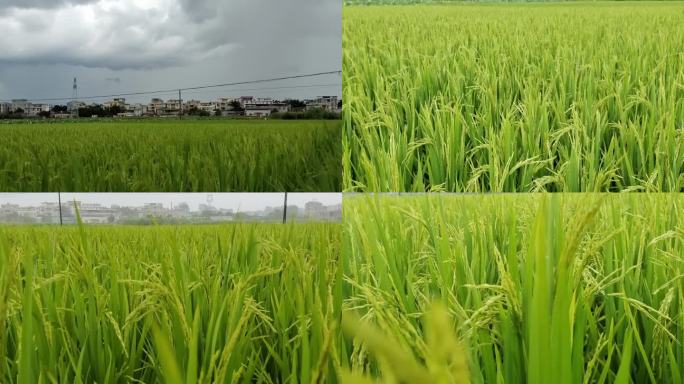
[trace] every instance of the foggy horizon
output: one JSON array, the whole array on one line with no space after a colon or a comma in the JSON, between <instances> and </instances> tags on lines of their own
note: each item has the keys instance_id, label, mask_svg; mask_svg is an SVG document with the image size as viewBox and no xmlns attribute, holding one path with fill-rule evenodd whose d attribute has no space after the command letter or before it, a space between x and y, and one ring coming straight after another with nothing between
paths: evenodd
<instances>
[{"instance_id":1,"label":"foggy horizon","mask_svg":"<svg viewBox=\"0 0 684 384\"><path fill-rule=\"evenodd\" d=\"M62 204L76 200L82 203L96 203L105 206L117 205L127 207L140 207L150 203L161 203L165 207L176 206L182 203L188 204L191 210L198 210L199 204L209 204L220 209L232 209L236 211L259 211L269 207L275 207L282 206L284 201L284 193L61 193ZM58 193L0 193L0 206L6 204L17 204L21 206L38 206L43 203L58 203ZM342 204L342 193L287 193L288 206L304 207L307 202L316 201L328 206Z\"/></svg>"}]
</instances>

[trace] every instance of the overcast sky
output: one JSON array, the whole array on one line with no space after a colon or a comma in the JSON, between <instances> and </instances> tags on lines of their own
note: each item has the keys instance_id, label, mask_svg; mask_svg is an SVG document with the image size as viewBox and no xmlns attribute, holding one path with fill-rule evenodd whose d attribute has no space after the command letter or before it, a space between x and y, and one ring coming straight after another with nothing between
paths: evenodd
<instances>
[{"instance_id":1,"label":"overcast sky","mask_svg":"<svg viewBox=\"0 0 684 384\"><path fill-rule=\"evenodd\" d=\"M73 77L78 77L79 97L189 87L208 84L247 81L267 78L341 70L341 0L0 0L0 100L19 98L33 99L71 97ZM319 77L231 87L216 90L187 92L183 99L194 98L207 100L223 97L243 95L304 98L322 95L341 95L341 76L334 74ZM173 98L177 93L131 97L127 100L148 102L151 97Z\"/></svg>"},{"instance_id":2,"label":"overcast sky","mask_svg":"<svg viewBox=\"0 0 684 384\"><path fill-rule=\"evenodd\" d=\"M123 206L141 206L147 203L162 203L167 207L184 202L188 203L191 209L196 210L199 204L205 204L210 201L214 207L232 209L236 211L249 211L260 210L269 206L281 206L284 201L284 193L149 193L62 193L62 202L77 200L86 203L98 203L108 206L115 204ZM56 193L0 193L0 205L8 203L26 206L36 206L43 202L58 202L58 197ZM302 207L309 201L317 201L327 205L342 204L342 193L288 193L288 205L296 205Z\"/></svg>"}]
</instances>

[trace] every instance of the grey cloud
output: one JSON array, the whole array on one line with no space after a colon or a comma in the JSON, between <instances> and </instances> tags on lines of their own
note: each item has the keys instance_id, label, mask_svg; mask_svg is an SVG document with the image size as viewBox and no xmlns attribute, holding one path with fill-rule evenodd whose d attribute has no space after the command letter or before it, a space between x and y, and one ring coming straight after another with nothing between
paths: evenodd
<instances>
[{"instance_id":1,"label":"grey cloud","mask_svg":"<svg viewBox=\"0 0 684 384\"><path fill-rule=\"evenodd\" d=\"M185 12L192 20L196 22L200 22L217 17L216 6L216 2L212 0L179 0L181 6Z\"/></svg>"},{"instance_id":2,"label":"grey cloud","mask_svg":"<svg viewBox=\"0 0 684 384\"><path fill-rule=\"evenodd\" d=\"M121 0L113 8L109 2L91 0L88 11L63 6L52 9L16 9L0 17L0 44L8 48L0 55L0 62L29 63L60 63L117 69L126 68L149 68L182 65L193 60L202 60L212 55L225 54L238 46L249 46L255 50L275 49L282 44L294 45L311 36L341 36L341 3L336 0L313 1L309 0L282 1L278 0L235 0L230 2L219 0L167 0L159 2L159 7L142 8L133 0ZM32 0L36 6L49 2Z\"/></svg>"},{"instance_id":3,"label":"grey cloud","mask_svg":"<svg viewBox=\"0 0 684 384\"><path fill-rule=\"evenodd\" d=\"M42 9L55 8L66 5L75 5L91 3L97 2L97 0L2 0L0 3L0 9L15 8L38 8Z\"/></svg>"},{"instance_id":4,"label":"grey cloud","mask_svg":"<svg viewBox=\"0 0 684 384\"><path fill-rule=\"evenodd\" d=\"M219 81L226 82L341 69L341 17L342 5L340 0L85 0L72 1L0 0L0 83L5 83L0 96L51 97L63 95L62 86L51 88L44 80L58 77L68 87L74 76L84 80L82 91L87 94L102 94L134 90L159 89L178 86L191 86ZM304 80L300 84L339 82L337 78ZM341 93L328 89L314 90L305 91L335 94ZM1 12L11 4L23 4L23 8L15 7ZM109 80L119 78L120 82Z\"/></svg>"},{"instance_id":5,"label":"grey cloud","mask_svg":"<svg viewBox=\"0 0 684 384\"><path fill-rule=\"evenodd\" d=\"M87 9L64 7L50 10L42 9L16 9L0 17L0 45L6 46L4 52L0 53L0 62L29 64L36 63L58 63L118 69L125 68L140 68L163 67L185 63L195 47L189 43L189 37L183 34L183 28L173 31L172 24L182 23L182 15L173 9L155 8L145 9L137 7L134 0L123 0L113 6L107 2L101 2L90 4Z\"/></svg>"}]
</instances>

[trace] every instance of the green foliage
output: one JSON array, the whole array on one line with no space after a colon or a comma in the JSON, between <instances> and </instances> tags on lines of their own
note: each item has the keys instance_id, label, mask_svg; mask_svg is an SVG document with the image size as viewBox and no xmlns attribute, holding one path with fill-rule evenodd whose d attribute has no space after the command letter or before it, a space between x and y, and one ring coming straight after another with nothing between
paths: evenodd
<instances>
[{"instance_id":1,"label":"green foliage","mask_svg":"<svg viewBox=\"0 0 684 384\"><path fill-rule=\"evenodd\" d=\"M341 123L334 121L300 121L182 120L164 120L27 123L0 124L0 192L46 192L50 191L97 192L204 192L223 191L252 192L308 192L339 191L341 187Z\"/></svg>"},{"instance_id":2,"label":"green foliage","mask_svg":"<svg viewBox=\"0 0 684 384\"><path fill-rule=\"evenodd\" d=\"M343 127L343 188L347 191L414 191L441 190L457 192L602 191L684 191L684 2L643 3L575 2L554 4L512 4L357 7L345 7L343 15L344 120Z\"/></svg>"},{"instance_id":3,"label":"green foliage","mask_svg":"<svg viewBox=\"0 0 684 384\"><path fill-rule=\"evenodd\" d=\"M357 338L340 348L352 377L380 377L387 383L419 382L407 378L430 375L429 382L463 380L461 358L449 336L456 334L465 354L471 383L681 383L684 378L684 284L684 194L575 194L453 195L430 194L418 197L365 196L345 198L345 217L342 254L345 279L345 308L359 315L368 328L350 332ZM423 321L435 301L445 307L451 320L441 316L439 336ZM431 343L437 336L442 343Z\"/></svg>"},{"instance_id":4,"label":"green foliage","mask_svg":"<svg viewBox=\"0 0 684 384\"><path fill-rule=\"evenodd\" d=\"M320 108L313 108L302 112L276 112L271 114L270 118L288 120L304 119L305 120L336 120L340 119L340 114L336 112L330 111Z\"/></svg>"},{"instance_id":5,"label":"green foliage","mask_svg":"<svg viewBox=\"0 0 684 384\"><path fill-rule=\"evenodd\" d=\"M314 383L335 381L335 352L330 346L340 344L336 325L339 321L341 304L338 265L340 224L240 225L218 226L104 227L0 227L0 382L7 383L245 383Z\"/></svg>"},{"instance_id":6,"label":"green foliage","mask_svg":"<svg viewBox=\"0 0 684 384\"><path fill-rule=\"evenodd\" d=\"M197 107L192 107L187 111L187 115L193 116L206 117L210 116L211 114L207 111L198 109Z\"/></svg>"},{"instance_id":7,"label":"green foliage","mask_svg":"<svg viewBox=\"0 0 684 384\"><path fill-rule=\"evenodd\" d=\"M124 113L125 109L118 105L114 105L110 107L105 107L102 105L93 105L84 107L78 109L78 116L82 118L90 118L94 116L102 118L103 117L111 117L116 116L120 113Z\"/></svg>"}]
</instances>

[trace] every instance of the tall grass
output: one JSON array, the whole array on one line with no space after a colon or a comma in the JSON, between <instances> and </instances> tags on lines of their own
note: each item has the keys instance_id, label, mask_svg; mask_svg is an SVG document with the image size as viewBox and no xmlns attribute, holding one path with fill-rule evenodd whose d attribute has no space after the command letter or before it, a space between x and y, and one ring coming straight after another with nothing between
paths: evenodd
<instances>
[{"instance_id":1,"label":"tall grass","mask_svg":"<svg viewBox=\"0 0 684 384\"><path fill-rule=\"evenodd\" d=\"M387 383L418 382L406 379L419 372L424 382L521 383L682 383L684 374L684 195L562 194L509 195L426 195L419 197L390 197L366 196L346 198L343 244L345 307L350 315L362 317L351 330L355 341L345 345L348 376L367 379L381 375ZM449 315L440 314L437 328L428 321L435 300Z\"/></svg>"},{"instance_id":2,"label":"tall grass","mask_svg":"<svg viewBox=\"0 0 684 384\"><path fill-rule=\"evenodd\" d=\"M344 190L349 191L421 191L434 190L478 192L581 191L684 191L684 45L684 3L575 2L558 4L509 4L418 6L345 7L343 13L344 123L343 148Z\"/></svg>"},{"instance_id":3,"label":"tall grass","mask_svg":"<svg viewBox=\"0 0 684 384\"><path fill-rule=\"evenodd\" d=\"M294 191L304 192L339 191L341 187L341 130L339 121L309 121L161 120L133 121L115 121L79 122L30 124L24 123L0 124L0 191L11 192L208 192L221 191L252 192L271 192Z\"/></svg>"},{"instance_id":4,"label":"tall grass","mask_svg":"<svg viewBox=\"0 0 684 384\"><path fill-rule=\"evenodd\" d=\"M105 227L0 227L0 383L23 383L316 383L335 376L337 356L332 346L339 344L339 313L341 306L341 271L338 267L341 226L333 224L241 224L220 226Z\"/></svg>"}]
</instances>

